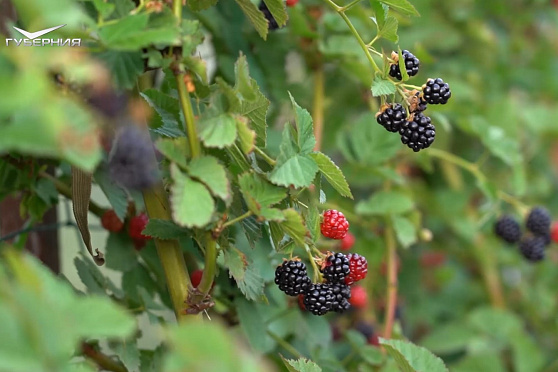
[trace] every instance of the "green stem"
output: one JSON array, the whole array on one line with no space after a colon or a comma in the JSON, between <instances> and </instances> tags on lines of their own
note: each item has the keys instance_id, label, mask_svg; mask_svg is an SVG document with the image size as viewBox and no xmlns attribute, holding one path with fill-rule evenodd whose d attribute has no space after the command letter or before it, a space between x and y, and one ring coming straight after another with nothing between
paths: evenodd
<instances>
[{"instance_id":1,"label":"green stem","mask_svg":"<svg viewBox=\"0 0 558 372\"><path fill-rule=\"evenodd\" d=\"M245 219L246 218L250 217L253 213L252 211L247 211L247 212L233 219L228 221L222 225L222 227L223 229L232 225Z\"/></svg>"},{"instance_id":2,"label":"green stem","mask_svg":"<svg viewBox=\"0 0 558 372\"><path fill-rule=\"evenodd\" d=\"M385 315L384 330L384 339L391 339L397 302L398 283L397 276L397 255L395 238L393 228L391 225L391 221L387 221L385 235L387 250L387 306Z\"/></svg>"},{"instance_id":3,"label":"green stem","mask_svg":"<svg viewBox=\"0 0 558 372\"><path fill-rule=\"evenodd\" d=\"M358 4L358 3L363 0L353 0L352 2L340 8L340 11L343 12L347 11L348 10L352 7Z\"/></svg>"},{"instance_id":4,"label":"green stem","mask_svg":"<svg viewBox=\"0 0 558 372\"><path fill-rule=\"evenodd\" d=\"M216 245L216 240L212 237L211 233L207 233L206 237L205 256L205 264L203 273L202 278L198 287L200 294L201 300L205 299L211 289L214 280L216 269L217 252Z\"/></svg>"},{"instance_id":5,"label":"green stem","mask_svg":"<svg viewBox=\"0 0 558 372\"><path fill-rule=\"evenodd\" d=\"M366 45L369 47L371 47L379 38L379 34L378 34ZM372 51L378 55L382 57L384 55L378 52L374 49L370 49L370 51Z\"/></svg>"},{"instance_id":6,"label":"green stem","mask_svg":"<svg viewBox=\"0 0 558 372\"><path fill-rule=\"evenodd\" d=\"M316 141L314 149L316 151L320 151L322 143L322 139L324 119L324 75L323 66L321 62L320 63L315 70L314 77L314 91L313 110L312 114L314 126L314 133Z\"/></svg>"},{"instance_id":7,"label":"green stem","mask_svg":"<svg viewBox=\"0 0 558 372\"><path fill-rule=\"evenodd\" d=\"M104 354L98 351L90 345L84 342L81 346L82 352L83 355L94 362L100 367L104 370L116 372L128 372L128 370L123 364Z\"/></svg>"},{"instance_id":8,"label":"green stem","mask_svg":"<svg viewBox=\"0 0 558 372\"><path fill-rule=\"evenodd\" d=\"M198 157L201 153L201 149L199 141L197 135L194 116L189 94L185 85L184 80L184 73L181 72L176 74L177 85L180 102L185 119L186 123L186 130L190 147L190 151L192 158ZM179 1L175 1L175 4L181 2Z\"/></svg>"},{"instance_id":9,"label":"green stem","mask_svg":"<svg viewBox=\"0 0 558 372\"><path fill-rule=\"evenodd\" d=\"M274 166L275 166L276 162L275 160L274 160L270 157L262 150L259 147L255 146L254 148L255 152L263 158L269 165Z\"/></svg>"},{"instance_id":10,"label":"green stem","mask_svg":"<svg viewBox=\"0 0 558 372\"><path fill-rule=\"evenodd\" d=\"M274 339L278 344L290 353L295 357L298 358L303 358L303 355L298 352L294 347L284 340L279 336L273 332L269 330L268 329L267 333L270 337Z\"/></svg>"},{"instance_id":11,"label":"green stem","mask_svg":"<svg viewBox=\"0 0 558 372\"><path fill-rule=\"evenodd\" d=\"M369 51L367 45L366 45L348 17L344 12L338 11L339 14L343 19L349 28L351 32L361 47L371 65L376 72L380 73L382 72L377 65Z\"/></svg>"},{"instance_id":12,"label":"green stem","mask_svg":"<svg viewBox=\"0 0 558 372\"><path fill-rule=\"evenodd\" d=\"M173 11L175 18L180 21L182 18L182 0L174 0L173 3Z\"/></svg>"},{"instance_id":13,"label":"green stem","mask_svg":"<svg viewBox=\"0 0 558 372\"><path fill-rule=\"evenodd\" d=\"M423 89L422 86L418 86L409 84L402 83L398 85L400 85L405 86L403 87L414 89L421 90Z\"/></svg>"},{"instance_id":14,"label":"green stem","mask_svg":"<svg viewBox=\"0 0 558 372\"><path fill-rule=\"evenodd\" d=\"M311 251L308 245L306 245L305 248L306 251L312 267L314 272L313 275L314 282L321 282L322 280L322 276L320 271L315 261Z\"/></svg>"}]
</instances>

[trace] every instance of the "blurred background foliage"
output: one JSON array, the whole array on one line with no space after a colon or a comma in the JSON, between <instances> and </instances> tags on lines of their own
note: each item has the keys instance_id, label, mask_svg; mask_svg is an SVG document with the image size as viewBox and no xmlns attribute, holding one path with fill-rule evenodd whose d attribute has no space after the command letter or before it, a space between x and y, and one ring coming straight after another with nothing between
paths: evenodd
<instances>
[{"instance_id":1,"label":"blurred background foliage","mask_svg":"<svg viewBox=\"0 0 558 372\"><path fill-rule=\"evenodd\" d=\"M64 275L84 283L86 293L106 296L149 317L150 344L166 343L156 348L141 343L124 321L112 330L100 331L94 325L66 332L53 326L71 320L76 311L88 312L88 300L71 295L66 284L55 281L35 263L12 252L3 257L0 314L1 324L0 371L92 370L78 360L68 368L65 361L73 354L70 346L62 350L46 347L55 343L49 335L65 333L67 346L84 338L128 337L128 342L93 344L118 359L131 371L270 370L283 368L279 354L289 358L309 357L325 371L396 371L396 365L354 329L359 322L370 323L381 336L386 302L384 218L391 218L397 230L399 260L399 291L395 337L407 338L439 355L453 372L510 371L522 372L558 371L558 297L556 293L558 253L553 245L542 263L530 264L521 257L517 248L506 246L492 235L492 223L501 213L525 214L526 206L543 205L558 214L558 49L558 10L555 2L539 0L478 1L413 0L420 17L411 18L391 11L398 21L398 45L382 38L375 46L389 55L398 46L411 51L421 60L421 72L409 82L420 86L428 77L441 77L452 86L452 100L430 113L438 130L434 146L415 155L373 120L380 102L370 95L373 72L343 21L319 0L303 0L288 10L289 24L262 40L234 1L219 1L216 6L200 12L185 11L185 18L199 21L206 39L197 53L205 59L210 83L220 76L232 85L235 81L234 64L240 53L245 54L251 74L270 103L267 153L278 155L282 126L292 118L288 91L311 112L314 105L316 70L325 76L323 150L342 168L355 197L354 201L338 198L326 185L327 207L338 208L348 216L356 242L354 250L368 258L370 272L364 284L370 297L366 307L341 316L314 317L302 312L273 285L273 273L282 256L274 252L265 235L253 250L239 228L236 247L253 261L255 269L264 281L268 302L247 302L223 270L217 279L215 314L224 315L229 327L185 325L162 333L158 327L168 313L169 301L151 242L139 253L111 234L106 255L120 258L109 268L96 268L87 256L75 258L75 266L62 267ZM69 164L92 170L103 157L97 134L100 114L74 96L62 94L51 77L55 72L72 78L70 84L80 86L108 82L133 97L129 110L134 111L142 81L153 79L153 72L144 73L143 46L173 41L178 34L164 12L137 23L138 39L122 40L113 37L97 16L106 11L108 21L129 15L136 5L131 1L13 0L18 16L17 21L4 20L4 36L14 35L13 24L31 31L66 23L59 37L81 37L86 40L84 48L0 48L0 152L21 154L61 161L59 174L68 176ZM27 192L20 212L35 223L59 198L53 187L2 161L0 199L20 189ZM372 11L364 1L347 13L366 41L375 37ZM101 323L123 315L107 301L99 302ZM411 207L394 216L391 210L399 199L412 199ZM33 306L37 313L23 319L21 310ZM197 95L204 102L203 84L196 80ZM249 348L268 360L255 360L246 352ZM236 336L246 339L241 351L236 350ZM387 181L393 186L388 194L378 194ZM189 241L183 249L201 258ZM24 339L24 332L38 335L38 339ZM74 324L86 324L82 314ZM103 246L102 235L94 246Z\"/></svg>"}]
</instances>

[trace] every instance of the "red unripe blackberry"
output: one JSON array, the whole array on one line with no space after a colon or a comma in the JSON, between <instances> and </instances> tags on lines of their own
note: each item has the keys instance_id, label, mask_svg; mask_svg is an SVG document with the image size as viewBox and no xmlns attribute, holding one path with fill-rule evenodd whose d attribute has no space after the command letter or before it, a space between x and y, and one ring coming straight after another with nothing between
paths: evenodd
<instances>
[{"instance_id":1,"label":"red unripe blackberry","mask_svg":"<svg viewBox=\"0 0 558 372\"><path fill-rule=\"evenodd\" d=\"M307 274L305 263L298 261L290 260L284 262L276 268L275 275L275 282L278 286L280 290L291 296L296 296L304 293L311 283L311 281Z\"/></svg>"},{"instance_id":2,"label":"red unripe blackberry","mask_svg":"<svg viewBox=\"0 0 558 372\"><path fill-rule=\"evenodd\" d=\"M124 224L119 218L116 214L114 210L110 209L112 210L108 210L102 215L101 220L101 225L107 230L113 232L117 232L121 231L124 225Z\"/></svg>"},{"instance_id":3,"label":"red unripe blackberry","mask_svg":"<svg viewBox=\"0 0 558 372\"><path fill-rule=\"evenodd\" d=\"M420 113L414 113L412 121L406 121L402 126L399 132L401 136L401 142L405 144L415 152L417 152L430 146L434 141L436 132L434 125L431 124L431 118Z\"/></svg>"},{"instance_id":4,"label":"red unripe blackberry","mask_svg":"<svg viewBox=\"0 0 558 372\"><path fill-rule=\"evenodd\" d=\"M495 234L503 240L509 243L515 243L519 241L521 237L521 229L519 224L512 216L504 215L496 222L494 228Z\"/></svg>"},{"instance_id":5,"label":"red unripe blackberry","mask_svg":"<svg viewBox=\"0 0 558 372\"><path fill-rule=\"evenodd\" d=\"M141 233L145 228L149 221L148 216L143 213L139 215L132 217L129 222L128 232L130 237L135 240L148 240L152 238Z\"/></svg>"},{"instance_id":6,"label":"red unripe blackberry","mask_svg":"<svg viewBox=\"0 0 558 372\"><path fill-rule=\"evenodd\" d=\"M340 253L332 253L327 257L322 266L321 271L324 277L328 283L344 283L345 279L350 273L350 263L348 259L344 254Z\"/></svg>"},{"instance_id":7,"label":"red unripe blackberry","mask_svg":"<svg viewBox=\"0 0 558 372\"><path fill-rule=\"evenodd\" d=\"M356 254L348 254L347 257L349 261L350 273L345 278L345 285L351 285L365 278L367 274L367 270L368 266L366 258L360 255L355 253Z\"/></svg>"},{"instance_id":8,"label":"red unripe blackberry","mask_svg":"<svg viewBox=\"0 0 558 372\"><path fill-rule=\"evenodd\" d=\"M418 73L419 69L420 63L419 59L407 50L402 50L402 56L404 59L405 66L408 76L414 76ZM400 68L398 63L394 63L390 65L389 75L399 80L402 80L402 76ZM395 53L392 55L396 55Z\"/></svg>"},{"instance_id":9,"label":"red unripe blackberry","mask_svg":"<svg viewBox=\"0 0 558 372\"><path fill-rule=\"evenodd\" d=\"M341 244L341 250L350 250L354 244L356 239L355 240L355 236L349 232L347 232L346 236L342 239Z\"/></svg>"},{"instance_id":10,"label":"red unripe blackberry","mask_svg":"<svg viewBox=\"0 0 558 372\"><path fill-rule=\"evenodd\" d=\"M286 3L287 7L291 7L295 6L298 2L300 0L286 0Z\"/></svg>"},{"instance_id":11,"label":"red unripe blackberry","mask_svg":"<svg viewBox=\"0 0 558 372\"><path fill-rule=\"evenodd\" d=\"M304 295L304 305L307 311L308 311L315 315L323 315L332 309L333 304L335 297L332 290L332 285L323 283L319 283L317 284L311 284Z\"/></svg>"},{"instance_id":12,"label":"red unripe blackberry","mask_svg":"<svg viewBox=\"0 0 558 372\"><path fill-rule=\"evenodd\" d=\"M351 296L351 290L349 286L341 284L334 284L331 286L334 298L332 305L332 310L336 312L341 313L347 310L351 307L349 300Z\"/></svg>"},{"instance_id":13,"label":"red unripe blackberry","mask_svg":"<svg viewBox=\"0 0 558 372\"><path fill-rule=\"evenodd\" d=\"M423 86L423 95L424 99L427 103L434 104L446 104L451 97L451 93L450 89L449 84L445 83L440 77L435 79L428 79L427 82Z\"/></svg>"},{"instance_id":14,"label":"red unripe blackberry","mask_svg":"<svg viewBox=\"0 0 558 372\"><path fill-rule=\"evenodd\" d=\"M552 225L551 232L551 239L556 243L558 243L558 222L554 222Z\"/></svg>"},{"instance_id":15,"label":"red unripe blackberry","mask_svg":"<svg viewBox=\"0 0 558 372\"><path fill-rule=\"evenodd\" d=\"M326 237L339 240L344 238L349 228L349 224L344 215L336 210L328 210L323 213L323 219L320 227L322 235Z\"/></svg>"},{"instance_id":16,"label":"red unripe blackberry","mask_svg":"<svg viewBox=\"0 0 558 372\"><path fill-rule=\"evenodd\" d=\"M376 118L377 122L390 132L398 132L407 119L407 113L404 107L401 104L398 103L386 105L384 109L376 114Z\"/></svg>"},{"instance_id":17,"label":"red unripe blackberry","mask_svg":"<svg viewBox=\"0 0 558 372\"><path fill-rule=\"evenodd\" d=\"M526 222L526 228L536 235L544 235L548 233L550 229L551 221L551 217L547 209L543 207L534 207L529 213Z\"/></svg>"},{"instance_id":18,"label":"red unripe blackberry","mask_svg":"<svg viewBox=\"0 0 558 372\"><path fill-rule=\"evenodd\" d=\"M522 254L527 260L533 262L537 262L544 259L545 251L545 239L542 237L534 236L530 236L523 239L520 243L519 247Z\"/></svg>"},{"instance_id":19,"label":"red unripe blackberry","mask_svg":"<svg viewBox=\"0 0 558 372\"><path fill-rule=\"evenodd\" d=\"M355 307L356 308L363 308L367 306L368 300L368 296L366 290L361 286L356 285L356 286L351 287L351 297L349 301L351 305Z\"/></svg>"}]
</instances>

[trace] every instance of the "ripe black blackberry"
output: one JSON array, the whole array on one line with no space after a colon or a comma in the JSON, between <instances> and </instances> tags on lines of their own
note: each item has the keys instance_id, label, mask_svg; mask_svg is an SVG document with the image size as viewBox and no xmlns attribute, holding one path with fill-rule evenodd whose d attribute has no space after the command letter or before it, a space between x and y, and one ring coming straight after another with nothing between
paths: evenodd
<instances>
[{"instance_id":1,"label":"ripe black blackberry","mask_svg":"<svg viewBox=\"0 0 558 372\"><path fill-rule=\"evenodd\" d=\"M339 284L334 284L331 286L334 297L332 305L332 310L336 312L341 313L349 309L351 306L348 300L350 299L351 295L351 291L349 285Z\"/></svg>"},{"instance_id":2,"label":"ripe black blackberry","mask_svg":"<svg viewBox=\"0 0 558 372\"><path fill-rule=\"evenodd\" d=\"M279 26L277 22L272 15L270 11L264 1L261 1L259 5L259 10L261 11L268 22L268 29L270 30L274 30L279 29Z\"/></svg>"},{"instance_id":3,"label":"ripe black blackberry","mask_svg":"<svg viewBox=\"0 0 558 372\"><path fill-rule=\"evenodd\" d=\"M311 284L308 288L304 296L304 305L307 311L308 311L315 315L323 315L332 309L333 304L335 296L333 292L331 284L319 283L317 284Z\"/></svg>"},{"instance_id":4,"label":"ripe black blackberry","mask_svg":"<svg viewBox=\"0 0 558 372\"><path fill-rule=\"evenodd\" d=\"M411 121L406 121L402 126L399 132L401 136L401 142L405 144L415 152L417 152L430 146L434 142L435 136L435 127L431 123L431 118L421 113L414 113Z\"/></svg>"},{"instance_id":5,"label":"ripe black blackberry","mask_svg":"<svg viewBox=\"0 0 558 372\"><path fill-rule=\"evenodd\" d=\"M420 63L419 59L407 50L402 50L402 57L404 58L404 62L405 66L408 76L415 76L418 72ZM398 62L390 64L389 75L399 80L402 80L402 76L400 68ZM392 53L392 58L398 56L396 52Z\"/></svg>"},{"instance_id":6,"label":"ripe black blackberry","mask_svg":"<svg viewBox=\"0 0 558 372\"><path fill-rule=\"evenodd\" d=\"M521 237L521 229L519 224L512 216L505 215L500 218L495 224L494 228L495 234L505 241L509 243L515 243L519 241Z\"/></svg>"},{"instance_id":7,"label":"ripe black blackberry","mask_svg":"<svg viewBox=\"0 0 558 372\"><path fill-rule=\"evenodd\" d=\"M522 254L528 261L535 262L539 261L544 259L545 251L545 241L544 237L536 236L528 236L521 241L519 247Z\"/></svg>"},{"instance_id":8,"label":"ripe black blackberry","mask_svg":"<svg viewBox=\"0 0 558 372\"><path fill-rule=\"evenodd\" d=\"M345 277L349 275L350 271L350 263L348 258L344 254L340 253L331 253L326 259L322 267L321 271L324 277L328 283L344 283Z\"/></svg>"},{"instance_id":9,"label":"ripe black blackberry","mask_svg":"<svg viewBox=\"0 0 558 372\"><path fill-rule=\"evenodd\" d=\"M536 235L544 235L550 233L551 217L547 209L543 207L534 207L529 213L526 222L526 228Z\"/></svg>"},{"instance_id":10,"label":"ripe black blackberry","mask_svg":"<svg viewBox=\"0 0 558 372\"><path fill-rule=\"evenodd\" d=\"M386 105L384 109L376 114L376 118L377 122L390 132L397 132L400 130L402 123L403 125L407 118L407 113L404 107L401 104L398 103Z\"/></svg>"},{"instance_id":11,"label":"ripe black blackberry","mask_svg":"<svg viewBox=\"0 0 558 372\"><path fill-rule=\"evenodd\" d=\"M298 261L290 260L283 262L283 264L277 267L275 273L275 282L279 287L280 290L291 296L296 296L300 294L303 294L311 283L311 281L307 274L305 263Z\"/></svg>"},{"instance_id":12,"label":"ripe black blackberry","mask_svg":"<svg viewBox=\"0 0 558 372\"><path fill-rule=\"evenodd\" d=\"M431 78L422 86L424 99L427 103L434 104L446 104L449 99L450 99L451 95L449 84L445 83L441 78L431 79Z\"/></svg>"}]
</instances>

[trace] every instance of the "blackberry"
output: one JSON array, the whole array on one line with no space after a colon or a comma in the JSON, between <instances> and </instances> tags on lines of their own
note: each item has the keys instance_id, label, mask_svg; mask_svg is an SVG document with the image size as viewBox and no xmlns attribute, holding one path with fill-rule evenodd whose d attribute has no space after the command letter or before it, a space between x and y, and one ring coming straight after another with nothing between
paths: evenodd
<instances>
[{"instance_id":1,"label":"blackberry","mask_svg":"<svg viewBox=\"0 0 558 372\"><path fill-rule=\"evenodd\" d=\"M548 211L543 207L534 207L529 213L526 222L526 228L536 235L544 235L549 233L550 229L551 221L551 217Z\"/></svg>"},{"instance_id":2,"label":"blackberry","mask_svg":"<svg viewBox=\"0 0 558 372\"><path fill-rule=\"evenodd\" d=\"M418 72L420 63L419 59L407 50L402 50L402 57L404 58L404 62L405 66L408 76L415 76ZM402 80L402 75L400 70L399 63L394 63L390 65L389 75L399 80ZM398 55L394 53L392 53L392 56Z\"/></svg>"},{"instance_id":3,"label":"blackberry","mask_svg":"<svg viewBox=\"0 0 558 372\"><path fill-rule=\"evenodd\" d=\"M355 253L347 254L347 259L349 260L350 274L345 277L345 285L351 285L365 278L367 274L368 265L366 258L360 255Z\"/></svg>"},{"instance_id":4,"label":"blackberry","mask_svg":"<svg viewBox=\"0 0 558 372\"><path fill-rule=\"evenodd\" d=\"M321 270L325 279L330 283L344 283L345 278L350 274L350 263L348 258L344 254L340 253L333 253L327 257Z\"/></svg>"},{"instance_id":5,"label":"blackberry","mask_svg":"<svg viewBox=\"0 0 558 372\"><path fill-rule=\"evenodd\" d=\"M435 128L433 124L431 124L431 118L421 113L415 113L412 117L412 121L406 121L402 126L399 132L401 136L401 142L405 144L415 152L417 152L430 146L434 142L435 136Z\"/></svg>"},{"instance_id":6,"label":"blackberry","mask_svg":"<svg viewBox=\"0 0 558 372\"><path fill-rule=\"evenodd\" d=\"M270 30L274 30L279 29L279 26L277 22L272 15L270 11L264 1L261 1L259 5L259 10L261 11L268 22L268 29Z\"/></svg>"},{"instance_id":7,"label":"blackberry","mask_svg":"<svg viewBox=\"0 0 558 372\"><path fill-rule=\"evenodd\" d=\"M376 118L377 122L390 132L398 132L407 119L407 113L404 107L401 104L397 103L395 104L390 104L385 107L384 110L376 114Z\"/></svg>"},{"instance_id":8,"label":"blackberry","mask_svg":"<svg viewBox=\"0 0 558 372\"><path fill-rule=\"evenodd\" d=\"M451 97L451 93L449 85L440 78L433 79L429 78L423 86L423 95L424 99L427 103L434 104L446 104Z\"/></svg>"},{"instance_id":9,"label":"blackberry","mask_svg":"<svg viewBox=\"0 0 558 372\"><path fill-rule=\"evenodd\" d=\"M343 213L336 210L326 210L322 216L322 221L320 226L320 230L322 234L326 237L333 239L341 240L345 237L347 233L349 228L349 224Z\"/></svg>"},{"instance_id":10,"label":"blackberry","mask_svg":"<svg viewBox=\"0 0 558 372\"><path fill-rule=\"evenodd\" d=\"M305 291L311 283L311 281L307 274L305 263L298 261L290 260L283 262L283 264L277 267L275 273L275 282L278 286L280 290L291 296L296 296L305 292Z\"/></svg>"},{"instance_id":11,"label":"blackberry","mask_svg":"<svg viewBox=\"0 0 558 372\"><path fill-rule=\"evenodd\" d=\"M500 218L495 224L494 228L495 234L503 240L509 243L515 243L519 241L521 237L521 231L519 223L511 216L505 215Z\"/></svg>"},{"instance_id":12,"label":"blackberry","mask_svg":"<svg viewBox=\"0 0 558 372\"><path fill-rule=\"evenodd\" d=\"M351 291L349 286L341 284L334 284L331 286L334 298L332 305L332 310L336 312L341 313L349 309L351 306L348 300L350 299L351 295Z\"/></svg>"},{"instance_id":13,"label":"blackberry","mask_svg":"<svg viewBox=\"0 0 558 372\"><path fill-rule=\"evenodd\" d=\"M374 327L370 324L364 321L359 321L354 327L357 331L361 333L367 340L374 335Z\"/></svg>"},{"instance_id":14,"label":"blackberry","mask_svg":"<svg viewBox=\"0 0 558 372\"><path fill-rule=\"evenodd\" d=\"M520 250L523 255L528 261L535 262L539 261L544 259L545 251L545 241L544 237L532 236L524 238L521 242L519 246Z\"/></svg>"},{"instance_id":15,"label":"blackberry","mask_svg":"<svg viewBox=\"0 0 558 372\"><path fill-rule=\"evenodd\" d=\"M330 284L319 283L317 284L310 284L304 296L304 305L307 311L308 311L315 315L323 315L332 309L333 304L335 297L332 288Z\"/></svg>"}]
</instances>

